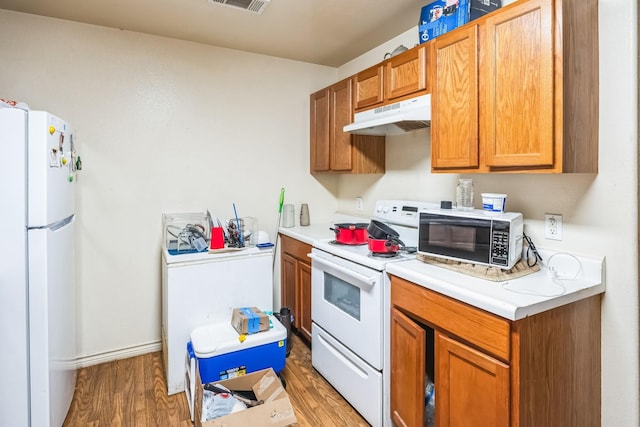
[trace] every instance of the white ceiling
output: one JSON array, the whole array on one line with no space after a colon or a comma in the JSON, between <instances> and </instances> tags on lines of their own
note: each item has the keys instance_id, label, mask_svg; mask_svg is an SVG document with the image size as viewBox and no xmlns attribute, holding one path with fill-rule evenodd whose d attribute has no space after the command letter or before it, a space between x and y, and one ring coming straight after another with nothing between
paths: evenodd
<instances>
[{"instance_id":1,"label":"white ceiling","mask_svg":"<svg viewBox=\"0 0 640 427\"><path fill-rule=\"evenodd\" d=\"M417 25L421 7L433 0L273 0L261 15L202 0L0 0L0 9L4 9L185 40L318 64L336 67L345 63Z\"/></svg>"}]
</instances>

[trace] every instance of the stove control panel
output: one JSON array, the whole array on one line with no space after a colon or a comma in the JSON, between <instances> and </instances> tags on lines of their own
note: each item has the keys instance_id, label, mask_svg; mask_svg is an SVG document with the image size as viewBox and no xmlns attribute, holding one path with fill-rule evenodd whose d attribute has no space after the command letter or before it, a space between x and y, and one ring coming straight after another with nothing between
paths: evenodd
<instances>
[{"instance_id":1,"label":"stove control panel","mask_svg":"<svg viewBox=\"0 0 640 427\"><path fill-rule=\"evenodd\" d=\"M417 228L419 221L419 211L425 209L431 209L440 207L438 203L414 201L390 200L380 200L376 202L375 211L373 217L374 219L389 223L403 225Z\"/></svg>"}]
</instances>

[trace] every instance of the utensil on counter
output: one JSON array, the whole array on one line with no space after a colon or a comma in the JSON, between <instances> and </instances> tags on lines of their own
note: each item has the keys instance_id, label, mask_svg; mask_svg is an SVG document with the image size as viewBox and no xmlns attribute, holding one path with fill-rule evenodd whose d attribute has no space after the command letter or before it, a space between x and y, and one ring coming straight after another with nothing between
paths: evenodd
<instances>
[{"instance_id":1,"label":"utensil on counter","mask_svg":"<svg viewBox=\"0 0 640 427\"><path fill-rule=\"evenodd\" d=\"M244 246L243 239L242 226L239 220L237 212L235 203L233 203L233 209L235 217L238 233L239 246L242 247Z\"/></svg>"}]
</instances>

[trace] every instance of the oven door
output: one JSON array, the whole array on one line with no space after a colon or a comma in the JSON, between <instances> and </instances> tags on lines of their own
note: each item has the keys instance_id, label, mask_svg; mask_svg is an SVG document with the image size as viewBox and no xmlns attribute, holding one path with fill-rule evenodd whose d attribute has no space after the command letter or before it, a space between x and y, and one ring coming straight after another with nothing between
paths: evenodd
<instances>
[{"instance_id":1,"label":"oven door","mask_svg":"<svg viewBox=\"0 0 640 427\"><path fill-rule=\"evenodd\" d=\"M420 212L418 251L427 255L484 264L489 265L491 252L491 220L470 217Z\"/></svg>"},{"instance_id":2,"label":"oven door","mask_svg":"<svg viewBox=\"0 0 640 427\"><path fill-rule=\"evenodd\" d=\"M377 370L382 370L383 332L383 273L327 253L314 248L311 255L312 261L312 318L315 323Z\"/></svg>"}]
</instances>

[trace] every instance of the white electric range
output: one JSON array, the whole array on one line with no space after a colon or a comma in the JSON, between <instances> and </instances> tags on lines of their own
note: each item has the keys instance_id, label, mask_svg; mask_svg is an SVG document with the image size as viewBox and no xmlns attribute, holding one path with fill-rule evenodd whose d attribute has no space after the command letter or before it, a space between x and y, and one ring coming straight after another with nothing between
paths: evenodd
<instances>
[{"instance_id":1,"label":"white electric range","mask_svg":"<svg viewBox=\"0 0 640 427\"><path fill-rule=\"evenodd\" d=\"M312 364L373 427L391 425L389 410L389 344L390 282L384 268L387 264L415 259L415 254L402 249L393 256L375 256L371 254L367 245L344 245L335 243L335 239L327 238L312 243L312 348ZM434 203L412 201L382 200L377 202L372 218L385 224L397 232L406 249L417 247L418 237L419 210L437 207Z\"/></svg>"}]
</instances>

